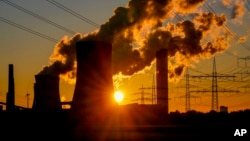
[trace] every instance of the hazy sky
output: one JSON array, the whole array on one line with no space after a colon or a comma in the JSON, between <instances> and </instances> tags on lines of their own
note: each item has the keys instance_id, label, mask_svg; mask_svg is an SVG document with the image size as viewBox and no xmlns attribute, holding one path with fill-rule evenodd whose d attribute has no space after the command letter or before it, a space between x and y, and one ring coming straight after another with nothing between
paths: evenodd
<instances>
[{"instance_id":1,"label":"hazy sky","mask_svg":"<svg viewBox=\"0 0 250 141\"><path fill-rule=\"evenodd\" d=\"M189 75L211 75L213 68L213 56L216 56L217 74L233 75L237 76L235 80L229 79L218 79L219 90L239 90L239 93L231 92L219 92L219 106L223 105L228 106L229 110L236 110L250 108L250 79L249 74L250 58L247 58L250 54L249 38L250 32L249 26L250 22L250 0L217 0L209 1L197 0L198 5L185 5L184 0L176 0L180 7L167 7L171 10L166 15L162 16L155 14L149 15L138 15L143 20L138 20L144 29L137 31L132 27L122 29L119 34L123 35L131 30L135 43L134 49L142 53L146 56L142 61L147 61L146 57L151 52L147 52L146 47L140 47L141 43L146 46L145 44L150 45L151 38L158 34L152 34L161 31L168 34L170 24L177 29L177 22L184 27L188 24L180 24L189 19L194 24L195 28L202 32L203 36L199 43L205 45L209 42L214 42L213 46L222 50L217 50L218 53L209 54L203 53L195 56L189 60L176 52L172 57L172 67L183 67L182 73L173 78L176 82L171 81L169 84L170 106L170 111L185 111L185 79L181 77L185 74L186 66L190 66ZM99 30L100 26L108 22L109 18L114 15L114 10L119 6L125 7L129 1L127 0L73 0L69 1L65 0L54 0L81 15L83 18L76 17L54 5L48 1L30 0L9 0L0 2L0 79L0 101L5 101L6 94L8 87L8 64L14 64L14 70L16 101L16 105L26 106L26 94L31 93L30 107L32 104L33 94L34 76L42 70L44 66L49 65L50 57L57 43L65 37L71 38L77 33L84 35ZM131 103L140 102L141 87L152 88L152 82L155 69L154 60L151 66L141 71L136 70L133 74L115 81L115 89L119 89L123 91L125 95L124 104ZM191 92L191 109L197 110L205 112L211 110L211 93L201 93ZM211 78L201 79L197 79L190 78L190 90L194 91L201 90L211 90L212 82ZM63 100L70 101L72 97L74 88L74 84L68 84L61 79L60 88L60 93ZM150 26L155 24L156 19L162 22L162 27L154 31ZM171 30L172 37L177 36L184 37L175 30ZM146 96L150 99L152 92L151 90L145 90ZM209 24L209 16L208 12L215 15ZM128 68L135 64L121 60L121 63L128 63ZM114 43L120 45L118 41L118 37L114 37ZM219 25L219 20L222 20L222 25ZM92 24L85 20L92 20ZM69 30L75 33L68 32L64 30ZM157 16L159 17L153 18L149 16ZM210 23L209 29L205 29ZM151 103L151 99L145 103ZM137 62L136 66L142 65ZM105 34L99 31L100 35ZM184 58L185 63L181 62ZM140 37L134 34L140 34ZM168 43L174 46L175 44Z\"/></svg>"}]
</instances>

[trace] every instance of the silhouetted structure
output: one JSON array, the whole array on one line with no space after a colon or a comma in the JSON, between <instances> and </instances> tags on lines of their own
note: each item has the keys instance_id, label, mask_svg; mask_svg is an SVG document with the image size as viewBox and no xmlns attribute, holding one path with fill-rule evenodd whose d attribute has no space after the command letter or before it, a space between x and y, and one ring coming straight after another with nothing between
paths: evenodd
<instances>
[{"instance_id":1,"label":"silhouetted structure","mask_svg":"<svg viewBox=\"0 0 250 141\"><path fill-rule=\"evenodd\" d=\"M207 78L211 77L212 79L212 85L211 90L203 89L204 90L188 91L191 92L199 92L206 93L204 92L212 93L211 106L211 110L216 111L218 112L219 110L219 100L218 93L220 92L224 92L222 93L228 92L232 93L233 92L237 93L240 91L236 90L224 89L219 89L218 83L218 79L221 78L223 78L225 80L229 78L233 78L233 79L237 76L233 75L230 75L218 74L216 70L216 63L215 58L214 56L213 63L213 68L212 75L204 75L194 76L193 74L192 78Z\"/></svg>"},{"instance_id":2,"label":"silhouetted structure","mask_svg":"<svg viewBox=\"0 0 250 141\"><path fill-rule=\"evenodd\" d=\"M86 130L86 127L90 128L98 125L103 123L107 116L110 116L109 113L112 107L114 107L113 92L112 67L112 46L110 43L102 41L81 41L76 43L77 70L77 74L75 88L71 106L71 115L72 119L76 125L75 133L80 130ZM80 131L80 135L84 132Z\"/></svg>"},{"instance_id":3,"label":"silhouetted structure","mask_svg":"<svg viewBox=\"0 0 250 141\"><path fill-rule=\"evenodd\" d=\"M161 112L166 113L168 113L168 50L166 49L162 49L156 52L156 73L157 85L156 83L157 91L157 106Z\"/></svg>"},{"instance_id":4,"label":"silhouetted structure","mask_svg":"<svg viewBox=\"0 0 250 141\"><path fill-rule=\"evenodd\" d=\"M13 64L9 64L8 77L8 90L6 98L6 110L9 111L13 111L15 108L15 94L14 79L14 69Z\"/></svg>"},{"instance_id":5,"label":"silhouetted structure","mask_svg":"<svg viewBox=\"0 0 250 141\"><path fill-rule=\"evenodd\" d=\"M220 112L228 112L228 107L224 106L220 106Z\"/></svg>"},{"instance_id":6,"label":"silhouetted structure","mask_svg":"<svg viewBox=\"0 0 250 141\"><path fill-rule=\"evenodd\" d=\"M59 110L63 109L61 107L59 89L59 78L60 77L51 75L45 74L39 74L34 76L36 81L34 85L34 96L33 107L31 108L38 110Z\"/></svg>"}]
</instances>

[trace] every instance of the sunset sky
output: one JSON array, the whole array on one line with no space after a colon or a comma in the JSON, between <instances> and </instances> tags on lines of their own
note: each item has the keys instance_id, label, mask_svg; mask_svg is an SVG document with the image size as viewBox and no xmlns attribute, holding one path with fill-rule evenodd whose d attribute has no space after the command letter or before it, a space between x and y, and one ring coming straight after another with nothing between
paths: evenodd
<instances>
[{"instance_id":1,"label":"sunset sky","mask_svg":"<svg viewBox=\"0 0 250 141\"><path fill-rule=\"evenodd\" d=\"M250 29L250 0L195 0L189 3L184 0L174 0L165 2L139 1L134 0L129 4L129 0L51 0L2 0L0 4L0 102L5 102L8 85L8 64L14 64L16 105L27 106L26 93L31 94L29 103L31 107L34 94L33 86L35 81L35 75L42 71L45 66L50 66L56 61L63 61L66 57L56 51L61 48L72 47L75 41L85 39L103 39L113 42L114 89L124 92L124 100L121 104L140 103L141 88L152 88L155 71L155 51L161 48L169 48L169 110L185 112L185 103L186 85L185 76L187 65L189 69L189 75L194 76L211 75L213 70L213 58L216 57L216 67L218 75L237 76L234 80L230 78L218 78L218 91L228 90L234 92L219 92L219 106L227 106L229 111L242 110L250 107ZM211 90L212 78L195 78L189 77L191 96L191 109L203 112L211 111L211 92L201 93L194 92L200 90ZM60 93L62 101L71 101L74 89L74 78L69 80L63 75L60 81ZM145 104L152 104L152 90L148 89L144 91L146 98ZM75 70L68 70L70 74Z\"/></svg>"}]
</instances>

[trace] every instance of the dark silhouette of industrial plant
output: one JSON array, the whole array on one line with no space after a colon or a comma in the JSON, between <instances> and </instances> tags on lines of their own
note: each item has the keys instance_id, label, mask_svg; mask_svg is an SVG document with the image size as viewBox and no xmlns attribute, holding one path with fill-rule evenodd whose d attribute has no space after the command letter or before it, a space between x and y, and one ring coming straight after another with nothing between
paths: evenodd
<instances>
[{"instance_id":1,"label":"dark silhouette of industrial plant","mask_svg":"<svg viewBox=\"0 0 250 141\"><path fill-rule=\"evenodd\" d=\"M61 110L62 108L60 101L59 86L59 76L55 76L46 74L37 74L39 75L35 75L35 79L34 90L35 96L34 94L33 107L31 107L35 110Z\"/></svg>"},{"instance_id":2,"label":"dark silhouette of industrial plant","mask_svg":"<svg viewBox=\"0 0 250 141\"><path fill-rule=\"evenodd\" d=\"M162 113L167 113L169 112L168 103L168 57L168 50L166 49L162 49L156 52L156 67L157 91L157 105L159 109Z\"/></svg>"},{"instance_id":3,"label":"dark silhouette of industrial plant","mask_svg":"<svg viewBox=\"0 0 250 141\"><path fill-rule=\"evenodd\" d=\"M250 130L250 110L229 113L226 111L220 112L212 111L208 113L202 113L194 111L189 111L185 113L175 112L169 112L168 95L168 49L162 49L156 52L156 77L157 103L152 105L138 104L118 105L113 99L112 62L112 44L104 41L78 41L75 46L76 52L77 67L76 82L72 101L64 103L60 101L59 86L59 75L39 74L35 75L34 94L34 99L32 108L27 108L15 105L14 76L13 64L9 64L9 85L6 102L1 104L6 106L6 110L0 111L0 138L11 140L18 136L19 139L46 140L71 140L75 141L86 140L100 141L105 140L129 141L134 140L151 140L186 139L217 137L233 137L236 129L242 128ZM72 107L68 109L62 108L62 104L67 104Z\"/></svg>"},{"instance_id":4,"label":"dark silhouette of industrial plant","mask_svg":"<svg viewBox=\"0 0 250 141\"><path fill-rule=\"evenodd\" d=\"M8 79L8 90L6 98L7 103L6 106L6 110L9 111L13 111L15 108L15 92L14 77L14 71L13 73L14 69L13 64L9 64L9 68Z\"/></svg>"}]
</instances>

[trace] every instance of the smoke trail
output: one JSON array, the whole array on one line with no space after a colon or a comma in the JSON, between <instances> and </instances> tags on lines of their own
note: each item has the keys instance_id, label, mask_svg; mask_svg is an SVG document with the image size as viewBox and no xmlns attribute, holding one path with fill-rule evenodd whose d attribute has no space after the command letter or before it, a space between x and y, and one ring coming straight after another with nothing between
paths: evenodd
<instances>
[{"instance_id":1,"label":"smoke trail","mask_svg":"<svg viewBox=\"0 0 250 141\"><path fill-rule=\"evenodd\" d=\"M178 23L175 25L170 25L164 28L159 28L153 32L151 32L146 40L145 40L143 48L140 50L146 57L144 58L145 62L144 64L149 64L153 61L154 57L152 53L161 48L168 48L168 55L171 61L171 58L175 60L174 63L168 63L173 66L169 68L169 73L170 78L177 77L181 75L183 71L185 66L188 66L190 61L194 60L199 57L208 57L218 52L222 52L229 46L228 42L224 37L218 36L214 38L213 42L208 42L202 45L201 42L202 38L208 34L205 33L211 30L212 24L216 27L216 31L222 26L225 21L224 16L219 17L219 16L209 13L202 13L199 17L195 18L200 25L196 27L194 23L188 20Z\"/></svg>"},{"instance_id":2,"label":"smoke trail","mask_svg":"<svg viewBox=\"0 0 250 141\"><path fill-rule=\"evenodd\" d=\"M244 16L245 12L245 1L240 0L236 0L235 3L235 4L232 11L231 16L231 17L235 23L237 23L241 24L242 18Z\"/></svg>"},{"instance_id":3,"label":"smoke trail","mask_svg":"<svg viewBox=\"0 0 250 141\"><path fill-rule=\"evenodd\" d=\"M114 10L114 13L106 23L102 24L99 30L85 35L78 34L69 39L65 38L57 44L51 57L51 61L50 65L45 67L40 73L51 73L74 80L76 68L75 43L81 40L104 40L112 43L113 49L113 57L112 62L113 70L113 74L131 75L151 65L155 58L156 51L162 48L166 48L169 50L170 66L169 75L171 79L180 76L183 72L184 68L193 60L195 60L201 57L209 57L218 52L225 50L229 45L227 39L221 35L223 30L220 27L225 23L226 19L224 15L219 16L212 13L197 13L194 21L187 20L173 24L168 22L166 26L166 21L173 16L172 11L183 14L187 14L202 4L204 0L135 0L131 0L126 7L119 7ZM213 31L218 31L209 37L209 42L202 43L201 41L209 36Z\"/></svg>"},{"instance_id":4,"label":"smoke trail","mask_svg":"<svg viewBox=\"0 0 250 141\"><path fill-rule=\"evenodd\" d=\"M82 39L82 35L78 34L75 35L75 36L71 38L65 37L58 43L57 43L51 56L50 57L50 63L49 65L44 67L38 74L44 74L60 76L65 80L70 83L74 83L75 78L76 74L76 60L75 43L80 40Z\"/></svg>"},{"instance_id":5,"label":"smoke trail","mask_svg":"<svg viewBox=\"0 0 250 141\"><path fill-rule=\"evenodd\" d=\"M246 42L247 36L243 36L239 38L237 42L238 43L242 43Z\"/></svg>"},{"instance_id":6,"label":"smoke trail","mask_svg":"<svg viewBox=\"0 0 250 141\"><path fill-rule=\"evenodd\" d=\"M155 31L155 35L151 34L155 29L159 29L163 27L163 22L169 18L169 12L174 8L178 8L180 12L184 13L194 8L203 2L203 0L195 0L191 1L187 0L171 1L165 0L167 1L160 0L150 1L144 0L140 1L136 0L129 1L128 7L119 7L115 10L114 15L110 18L108 22L102 25L99 32L98 31L97 37L104 39L105 38L113 43L113 74L121 73L125 75L131 75L143 69L147 66L150 66L155 56L155 52L159 49L163 47L162 45L157 45L158 39L157 35L159 31ZM162 42L166 42L169 38L164 36L171 36L170 32L165 35L162 34ZM139 47L137 48L133 46L133 43L137 43ZM151 45L147 49L147 41ZM146 41L142 41L146 39Z\"/></svg>"},{"instance_id":7,"label":"smoke trail","mask_svg":"<svg viewBox=\"0 0 250 141\"><path fill-rule=\"evenodd\" d=\"M229 7L231 4L232 0L222 0L222 4L225 6Z\"/></svg>"}]
</instances>

